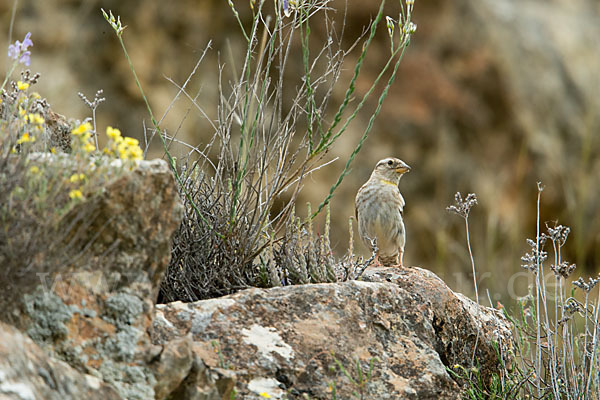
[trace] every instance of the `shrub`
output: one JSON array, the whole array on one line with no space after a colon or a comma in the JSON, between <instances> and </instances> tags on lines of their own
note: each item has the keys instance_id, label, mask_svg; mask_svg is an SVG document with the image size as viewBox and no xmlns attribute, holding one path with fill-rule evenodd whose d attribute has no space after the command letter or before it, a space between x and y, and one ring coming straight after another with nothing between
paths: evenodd
<instances>
[{"instance_id":1,"label":"shrub","mask_svg":"<svg viewBox=\"0 0 600 400\"><path fill-rule=\"evenodd\" d=\"M102 155L97 149L96 133L90 122L70 122L52 111L47 101L31 89L40 77L25 70L18 81L11 80L10 75L19 63L28 64L31 53L27 48L33 44L29 33L22 45L18 40L9 51L9 55L15 60L0 90L0 245L1 285L7 293L1 302L11 302L27 288L36 286L49 273L67 270L85 255L91 243L85 242L91 236L81 234L92 224L97 213L92 199L99 194L107 181L115 178L124 170L132 168L141 158L141 151L135 139L122 137L119 131L109 127L106 132L110 139Z\"/></svg>"},{"instance_id":2,"label":"shrub","mask_svg":"<svg viewBox=\"0 0 600 400\"><path fill-rule=\"evenodd\" d=\"M528 296L518 299L516 314L511 316L502 305L505 316L514 324L515 354L507 354L502 344L498 343L498 358L503 368L500 375L493 376L491 381L483 381L477 365L465 366L456 365L449 370L456 379L466 387L465 398L476 399L502 398L575 399L600 399L600 349L598 345L600 338L600 293L593 299L593 293L600 280L600 274L597 278L579 279L572 282L573 288L567 291L568 279L575 269L575 265L563 260L560 252L570 234L570 228L562 225L547 224L545 233L540 231L540 203L543 187L538 183L537 222L537 234L535 240L528 239L527 243L531 250L522 257L523 267L534 275L534 283ZM544 263L548 260L548 253L544 248L551 243L553 259L549 267L555 281L554 290L548 290ZM578 289L582 295L577 295Z\"/></svg>"}]
</instances>

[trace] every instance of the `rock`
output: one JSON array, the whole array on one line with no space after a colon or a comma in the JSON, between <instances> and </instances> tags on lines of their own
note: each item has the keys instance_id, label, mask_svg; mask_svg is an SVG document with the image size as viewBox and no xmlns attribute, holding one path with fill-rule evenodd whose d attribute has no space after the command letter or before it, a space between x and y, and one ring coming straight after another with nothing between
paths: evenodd
<instances>
[{"instance_id":1,"label":"rock","mask_svg":"<svg viewBox=\"0 0 600 400\"><path fill-rule=\"evenodd\" d=\"M178 388L169 394L169 400L218 400L235 398L235 372L220 368L208 368L198 356L194 355L194 362L190 373Z\"/></svg>"},{"instance_id":2,"label":"rock","mask_svg":"<svg viewBox=\"0 0 600 400\"><path fill-rule=\"evenodd\" d=\"M190 371L193 360L189 351L186 358L185 348L172 343L164 347L152 345L147 331L151 322L153 306L159 285L170 258L171 236L182 219L182 210L172 173L164 160L142 161L133 171L119 166L117 161L111 164L106 176L111 176L98 195L81 202L72 212L74 224L81 223L70 243L75 248L82 248L81 256L63 265L55 265L41 276L43 284L20 287L21 301L5 304L1 312L2 318L10 321L24 331L52 356L65 362L83 373L92 375L111 384L123 399L147 399L155 397L155 386L161 396L178 385ZM36 162L70 162L69 157L44 154ZM169 367L183 367L185 371L170 371L172 375L165 374L164 368ZM78 218L79 208L86 211L87 221ZM157 360L161 362L162 367L156 367Z\"/></svg>"},{"instance_id":3,"label":"rock","mask_svg":"<svg viewBox=\"0 0 600 400\"><path fill-rule=\"evenodd\" d=\"M154 386L155 396L158 400L165 398L176 389L180 386L184 379L189 375L193 365L194 360L192 350L192 344L190 339L186 337L184 338L175 340L169 343L161 352L159 360L153 364L154 375L158 383Z\"/></svg>"},{"instance_id":4,"label":"rock","mask_svg":"<svg viewBox=\"0 0 600 400\"><path fill-rule=\"evenodd\" d=\"M99 297L104 300L121 291L129 292L143 301L146 312L150 309L157 294L159 284L170 259L171 236L180 223L183 212L172 173L163 160L143 161L131 171L120 165L120 160L116 160L102 172L104 181L97 194L75 206L63 220L72 237L57 244L77 256L62 264L44 265L46 271L32 270L22 281L25 286L10 288L21 296L35 292L37 283L44 292L54 292L68 304L82 306L82 302L96 303ZM15 301L0 308L0 318L24 328L27 322L21 323ZM67 169L71 161L68 156L37 153L30 156L37 163L63 163ZM134 304L131 299L113 298L106 312L115 314L109 307L117 308L116 314L121 314L123 304L139 308L126 311L128 317L139 312L142 305ZM92 294L93 298L85 299ZM115 315L107 315L114 319ZM103 313L96 309L97 314Z\"/></svg>"},{"instance_id":5,"label":"rock","mask_svg":"<svg viewBox=\"0 0 600 400\"><path fill-rule=\"evenodd\" d=\"M367 281L380 282L391 282L408 291L432 313L432 324L437 340L435 347L445 366L452 367L457 364L466 367L471 367L473 358L479 363L483 379L488 381L492 374L499 372L498 358L493 343L499 343L505 345L507 351L512 349L512 335L511 326L499 311L491 308L479 306L473 301L462 294L453 292L442 280L433 273L425 269L415 267L411 268L368 268L362 278ZM475 358L472 352L476 348Z\"/></svg>"},{"instance_id":6,"label":"rock","mask_svg":"<svg viewBox=\"0 0 600 400\"><path fill-rule=\"evenodd\" d=\"M183 210L172 173L166 162L157 159L152 161L143 161L130 173L122 176L109 184L103 194L96 201L97 216L88 231L90 235L88 242L93 244L93 260L85 260L89 267L96 261L103 264L102 270L109 289L113 291L122 288L130 288L143 298L154 300L158 292L159 285L170 258L171 236L181 221Z\"/></svg>"},{"instance_id":7,"label":"rock","mask_svg":"<svg viewBox=\"0 0 600 400\"><path fill-rule=\"evenodd\" d=\"M301 398L306 394L312 399L330 399L334 385L339 398L351 398L354 391L373 399L415 398L420 399L460 398L461 390L445 369L453 363L470 366L476 332L480 331L477 349L478 361L492 372L498 368L490 340L507 340L510 332L508 323L494 311L480 307L460 295L456 295L432 273L419 269L401 270L385 269L369 271L367 278L372 282L354 281L331 284L316 284L266 289L249 289L230 296L187 304L176 302L156 306L151 332L153 342L162 345L189 336L193 339L193 353L212 371L225 368L235 377L237 394L246 399L259 399L262 392L276 398Z\"/></svg>"},{"instance_id":8,"label":"rock","mask_svg":"<svg viewBox=\"0 0 600 400\"><path fill-rule=\"evenodd\" d=\"M121 399L115 388L96 377L79 372L64 362L51 358L29 338L12 327L0 322L0 399L33 400L39 399L54 400L79 400L83 399L92 400L96 399L103 400Z\"/></svg>"}]
</instances>

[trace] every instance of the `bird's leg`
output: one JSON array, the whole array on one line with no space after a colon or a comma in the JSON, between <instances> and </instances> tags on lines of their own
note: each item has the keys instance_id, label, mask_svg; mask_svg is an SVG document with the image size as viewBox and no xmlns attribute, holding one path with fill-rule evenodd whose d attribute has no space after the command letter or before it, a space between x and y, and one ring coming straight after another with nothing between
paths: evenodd
<instances>
[{"instance_id":1,"label":"bird's leg","mask_svg":"<svg viewBox=\"0 0 600 400\"><path fill-rule=\"evenodd\" d=\"M396 265L394 265L394 267L403 268L403 252L404 251L400 250L398 256L398 261Z\"/></svg>"}]
</instances>

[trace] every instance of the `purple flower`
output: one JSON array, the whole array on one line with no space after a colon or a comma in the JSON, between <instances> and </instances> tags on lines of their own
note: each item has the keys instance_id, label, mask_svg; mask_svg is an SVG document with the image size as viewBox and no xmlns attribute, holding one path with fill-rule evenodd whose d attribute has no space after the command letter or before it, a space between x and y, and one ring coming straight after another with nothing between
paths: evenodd
<instances>
[{"instance_id":1,"label":"purple flower","mask_svg":"<svg viewBox=\"0 0 600 400\"><path fill-rule=\"evenodd\" d=\"M19 62L27 66L30 66L30 60L31 52L29 51L25 51L21 56L19 59Z\"/></svg>"},{"instance_id":2,"label":"purple flower","mask_svg":"<svg viewBox=\"0 0 600 400\"><path fill-rule=\"evenodd\" d=\"M17 40L15 44L16 45L9 45L8 54L9 57L13 59L17 59L19 57L20 49L20 42Z\"/></svg>"},{"instance_id":3,"label":"purple flower","mask_svg":"<svg viewBox=\"0 0 600 400\"><path fill-rule=\"evenodd\" d=\"M28 32L25 37L23 42L21 45L22 50L25 51L26 51L29 46L33 46L33 43L30 38L31 36L31 32Z\"/></svg>"},{"instance_id":4,"label":"purple flower","mask_svg":"<svg viewBox=\"0 0 600 400\"><path fill-rule=\"evenodd\" d=\"M283 0L283 7L284 13L286 17L289 17L290 13L289 6L289 0Z\"/></svg>"},{"instance_id":5,"label":"purple flower","mask_svg":"<svg viewBox=\"0 0 600 400\"><path fill-rule=\"evenodd\" d=\"M18 40L16 41L14 45L9 45L8 52L8 56L16 61L18 58L18 62L24 64L29 67L30 63L30 59L31 53L27 48L34 45L30 38L31 36L31 32L28 32L25 37L22 43Z\"/></svg>"}]
</instances>

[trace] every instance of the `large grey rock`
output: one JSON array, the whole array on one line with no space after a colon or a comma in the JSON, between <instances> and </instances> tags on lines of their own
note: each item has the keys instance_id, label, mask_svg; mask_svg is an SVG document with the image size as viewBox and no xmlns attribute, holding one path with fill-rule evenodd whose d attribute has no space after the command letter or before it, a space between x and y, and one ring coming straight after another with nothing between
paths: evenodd
<instances>
[{"instance_id":1,"label":"large grey rock","mask_svg":"<svg viewBox=\"0 0 600 400\"><path fill-rule=\"evenodd\" d=\"M404 398L423 399L460 398L461 390L446 371L449 362L470 365L474 350L473 333L479 331L477 358L492 371L498 368L491 344L492 340L507 340L510 333L508 322L492 310L480 308L468 299L454 293L440 280L426 270L409 269L411 286L398 276L403 270L386 269L369 275L370 282L355 281L333 284L318 284L266 289L249 289L230 296L186 304L178 302L156 306L152 330L152 341L162 345L189 335L193 340L193 352L210 369L228 368L234 375L237 392L245 399L258 399L263 392L275 398L300 398L305 394L314 399L329 399L334 384L339 398L351 398L354 391L373 399L391 399Z\"/></svg>"},{"instance_id":2,"label":"large grey rock","mask_svg":"<svg viewBox=\"0 0 600 400\"><path fill-rule=\"evenodd\" d=\"M29 338L9 325L0 322L0 398L7 400L35 400L39 399L52 400L114 400L121 399L115 388L96 377L79 372L64 362L51 358Z\"/></svg>"}]
</instances>

